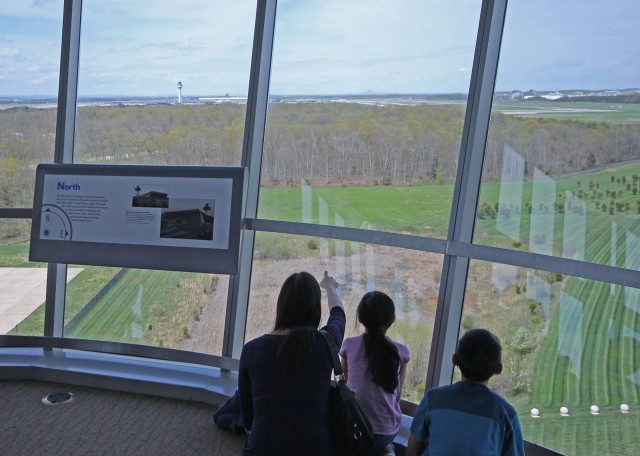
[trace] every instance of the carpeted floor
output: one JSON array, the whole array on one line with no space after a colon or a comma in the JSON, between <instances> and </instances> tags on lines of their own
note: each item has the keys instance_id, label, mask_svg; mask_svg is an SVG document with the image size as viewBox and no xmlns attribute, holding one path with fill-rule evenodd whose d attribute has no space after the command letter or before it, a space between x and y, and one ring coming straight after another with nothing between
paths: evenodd
<instances>
[{"instance_id":1,"label":"carpeted floor","mask_svg":"<svg viewBox=\"0 0 640 456\"><path fill-rule=\"evenodd\" d=\"M236 455L240 454L245 439L216 428L212 420L213 407L205 404L113 391L29 380L0 380L0 456L77 456L81 455L138 456ZM74 395L72 401L53 405L44 405L42 399L56 392L70 392Z\"/></svg>"}]
</instances>

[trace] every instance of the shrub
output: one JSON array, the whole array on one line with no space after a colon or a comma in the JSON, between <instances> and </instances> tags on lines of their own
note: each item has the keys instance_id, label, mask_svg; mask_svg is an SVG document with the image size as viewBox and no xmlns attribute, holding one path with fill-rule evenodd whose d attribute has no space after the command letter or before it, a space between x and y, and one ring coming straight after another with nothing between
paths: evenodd
<instances>
[{"instance_id":1,"label":"shrub","mask_svg":"<svg viewBox=\"0 0 640 456\"><path fill-rule=\"evenodd\" d=\"M524 327L519 327L513 337L510 344L514 352L515 353L521 356L523 356L533 351L535 347L535 340L528 329Z\"/></svg>"},{"instance_id":2,"label":"shrub","mask_svg":"<svg viewBox=\"0 0 640 456\"><path fill-rule=\"evenodd\" d=\"M517 359L512 358L508 364L509 368L508 373L508 384L513 394L517 395L517 394L529 392L530 386L530 381L531 373L526 369L522 367Z\"/></svg>"}]
</instances>

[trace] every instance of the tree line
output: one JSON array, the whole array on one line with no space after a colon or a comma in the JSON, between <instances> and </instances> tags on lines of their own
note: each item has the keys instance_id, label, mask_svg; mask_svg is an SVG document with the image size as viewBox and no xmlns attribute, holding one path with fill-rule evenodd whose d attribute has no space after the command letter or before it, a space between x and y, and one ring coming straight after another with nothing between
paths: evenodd
<instances>
[{"instance_id":1,"label":"tree line","mask_svg":"<svg viewBox=\"0 0 640 456\"><path fill-rule=\"evenodd\" d=\"M455 177L464 118L464 108L450 105L375 106L352 103L274 103L269 106L261 176L263 185L299 185L303 182L319 185L423 185L451 183ZM246 105L206 105L87 106L78 108L74 160L79 163L121 163L232 166L240 165ZM640 156L640 124L615 124L534 118L525 118L493 113L487 142L484 175L485 180L500 179L504 147L508 145L525 159L525 177L532 177L535 167L548 175L560 175L621 161L636 159ZM37 163L53 161L56 109L13 108L0 111L0 207L30 207L32 199L34 170Z\"/></svg>"}]
</instances>

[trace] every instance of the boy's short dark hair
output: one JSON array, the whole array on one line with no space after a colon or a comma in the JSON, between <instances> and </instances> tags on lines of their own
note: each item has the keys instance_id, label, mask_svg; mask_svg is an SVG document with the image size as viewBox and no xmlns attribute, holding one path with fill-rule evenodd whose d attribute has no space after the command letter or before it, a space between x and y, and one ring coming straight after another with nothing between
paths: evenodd
<instances>
[{"instance_id":1,"label":"boy's short dark hair","mask_svg":"<svg viewBox=\"0 0 640 456\"><path fill-rule=\"evenodd\" d=\"M493 375L498 372L501 361L501 352L502 348L499 339L489 331L485 329L472 329L464 334L458 342L456 353L457 362L463 376L471 381L483 382L487 380Z\"/></svg>"}]
</instances>

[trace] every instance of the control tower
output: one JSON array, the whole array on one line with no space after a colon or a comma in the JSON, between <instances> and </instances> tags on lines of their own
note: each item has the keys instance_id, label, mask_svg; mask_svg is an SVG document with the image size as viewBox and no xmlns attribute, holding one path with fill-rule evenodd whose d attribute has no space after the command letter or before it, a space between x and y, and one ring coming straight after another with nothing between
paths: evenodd
<instances>
[{"instance_id":1,"label":"control tower","mask_svg":"<svg viewBox=\"0 0 640 456\"><path fill-rule=\"evenodd\" d=\"M181 103L182 101L182 92L181 94L182 88L182 84L180 81L177 83L178 95L178 103Z\"/></svg>"}]
</instances>

